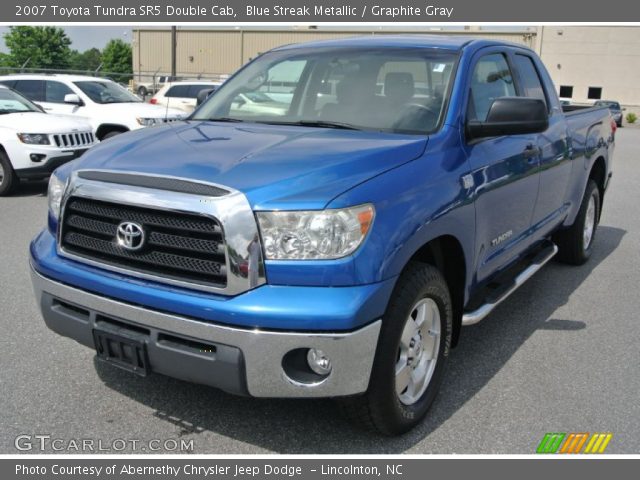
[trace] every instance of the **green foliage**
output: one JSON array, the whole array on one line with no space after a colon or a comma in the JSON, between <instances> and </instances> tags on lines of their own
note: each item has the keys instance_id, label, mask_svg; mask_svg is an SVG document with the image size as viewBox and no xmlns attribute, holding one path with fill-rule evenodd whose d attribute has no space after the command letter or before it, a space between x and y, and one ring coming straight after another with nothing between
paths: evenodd
<instances>
[{"instance_id":1,"label":"green foliage","mask_svg":"<svg viewBox=\"0 0 640 480\"><path fill-rule=\"evenodd\" d=\"M96 48L92 48L81 53L76 50L73 50L70 55L70 68L74 70L90 71L94 71L102 64L102 54L100 50Z\"/></svg>"},{"instance_id":2,"label":"green foliage","mask_svg":"<svg viewBox=\"0 0 640 480\"><path fill-rule=\"evenodd\" d=\"M131 77L132 71L132 50L130 45L120 39L111 39L102 52L102 59L103 65L102 70L106 72L120 73L127 74L120 76L112 75L114 81L125 82Z\"/></svg>"},{"instance_id":3,"label":"green foliage","mask_svg":"<svg viewBox=\"0 0 640 480\"><path fill-rule=\"evenodd\" d=\"M632 124L634 124L635 123L637 119L637 115L635 113L631 112L629 113L627 113L626 118L627 123Z\"/></svg>"},{"instance_id":4,"label":"green foliage","mask_svg":"<svg viewBox=\"0 0 640 480\"><path fill-rule=\"evenodd\" d=\"M48 26L13 26L4 36L6 46L9 50L9 54L2 59L8 66L19 67L28 61L27 68L44 68L61 69L69 67L70 47L71 42L62 28Z\"/></svg>"}]
</instances>

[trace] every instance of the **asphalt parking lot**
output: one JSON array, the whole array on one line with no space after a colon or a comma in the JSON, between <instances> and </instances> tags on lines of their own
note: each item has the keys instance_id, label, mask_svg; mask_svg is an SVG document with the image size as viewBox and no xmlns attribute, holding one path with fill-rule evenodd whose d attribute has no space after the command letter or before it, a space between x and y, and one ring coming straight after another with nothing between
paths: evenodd
<instances>
[{"instance_id":1,"label":"asphalt parking lot","mask_svg":"<svg viewBox=\"0 0 640 480\"><path fill-rule=\"evenodd\" d=\"M640 280L640 129L626 128L618 131L613 181L607 197L592 259L583 267L571 267L552 262L480 324L465 329L459 346L452 353L448 376L426 422L405 436L390 439L362 432L344 421L333 402L322 400L269 400L234 397L216 390L154 375L144 379L96 362L94 352L48 330L41 319L32 294L28 265L28 242L44 226L46 210L46 184L28 185L9 198L0 198L0 366L0 453L18 453L13 443L18 435L49 435L53 438L102 440L104 447L119 439L172 439L193 440L194 453L234 454L257 453L533 453L546 432L613 432L607 453L640 453L640 296L637 291Z\"/></svg>"}]
</instances>

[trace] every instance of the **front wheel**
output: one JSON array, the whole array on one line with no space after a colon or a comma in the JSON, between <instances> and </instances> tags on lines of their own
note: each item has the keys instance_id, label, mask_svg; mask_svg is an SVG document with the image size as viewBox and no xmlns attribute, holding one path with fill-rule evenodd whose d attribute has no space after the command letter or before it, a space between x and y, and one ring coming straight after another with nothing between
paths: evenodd
<instances>
[{"instance_id":1,"label":"front wheel","mask_svg":"<svg viewBox=\"0 0 640 480\"><path fill-rule=\"evenodd\" d=\"M9 159L5 153L0 151L0 196L9 195L17 183L18 180L10 162Z\"/></svg>"},{"instance_id":2,"label":"front wheel","mask_svg":"<svg viewBox=\"0 0 640 480\"><path fill-rule=\"evenodd\" d=\"M447 285L441 273L433 266L416 262L409 265L399 280L383 320L375 359L367 392L360 396L341 399L343 410L349 418L362 426L387 435L401 434L415 427L426 414L436 396L444 374L451 342L452 330L452 305Z\"/></svg>"}]
</instances>

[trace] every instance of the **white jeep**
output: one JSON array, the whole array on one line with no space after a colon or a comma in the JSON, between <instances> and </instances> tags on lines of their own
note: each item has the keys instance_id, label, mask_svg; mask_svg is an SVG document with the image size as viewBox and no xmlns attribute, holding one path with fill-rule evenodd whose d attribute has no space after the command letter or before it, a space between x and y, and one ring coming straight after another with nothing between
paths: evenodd
<instances>
[{"instance_id":1,"label":"white jeep","mask_svg":"<svg viewBox=\"0 0 640 480\"><path fill-rule=\"evenodd\" d=\"M64 115L46 114L37 106L21 95L4 86L0 86L0 196L8 194L18 184L19 180L38 180L46 178L59 166L78 157L97 142L91 126L86 120Z\"/></svg>"},{"instance_id":2,"label":"white jeep","mask_svg":"<svg viewBox=\"0 0 640 480\"><path fill-rule=\"evenodd\" d=\"M90 123L97 138L102 140L124 132L162 123L180 120L186 117L186 113L179 110L148 104L118 84L108 79L88 76L56 74L17 74L15 75L0 76L0 83L12 88L42 107L46 112L60 114L75 115L86 118Z\"/></svg>"}]
</instances>

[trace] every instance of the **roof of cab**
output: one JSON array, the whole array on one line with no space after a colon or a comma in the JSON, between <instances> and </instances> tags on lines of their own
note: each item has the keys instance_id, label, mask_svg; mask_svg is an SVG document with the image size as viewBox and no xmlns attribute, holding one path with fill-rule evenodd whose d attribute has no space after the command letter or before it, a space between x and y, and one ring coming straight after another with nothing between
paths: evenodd
<instances>
[{"instance_id":1,"label":"roof of cab","mask_svg":"<svg viewBox=\"0 0 640 480\"><path fill-rule=\"evenodd\" d=\"M360 48L364 47L371 48L391 48L395 47L440 49L450 51L459 51L468 46L479 48L494 45L502 45L512 47L528 48L524 46L504 41L496 41L461 35L436 35L420 34L388 35L376 35L352 37L347 38L313 41L286 45L273 49L277 51L301 48L320 48L325 47L348 48Z\"/></svg>"}]
</instances>

